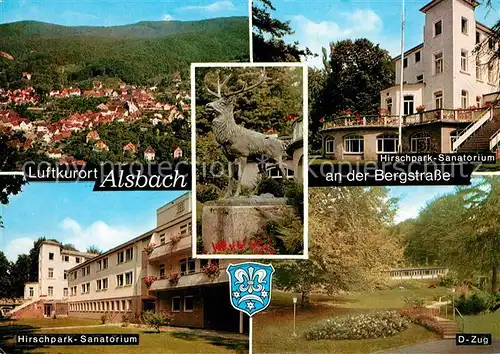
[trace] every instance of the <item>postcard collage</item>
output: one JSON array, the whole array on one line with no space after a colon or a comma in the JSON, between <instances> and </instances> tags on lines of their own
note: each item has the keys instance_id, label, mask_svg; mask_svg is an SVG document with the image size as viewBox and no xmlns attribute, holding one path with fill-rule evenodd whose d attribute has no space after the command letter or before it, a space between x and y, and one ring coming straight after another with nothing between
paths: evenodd
<instances>
[{"instance_id":1,"label":"postcard collage","mask_svg":"<svg viewBox=\"0 0 500 354\"><path fill-rule=\"evenodd\" d=\"M500 353L500 4L495 0L329 0L126 0L0 0L0 354L35 353L358 353Z\"/></svg>"}]
</instances>

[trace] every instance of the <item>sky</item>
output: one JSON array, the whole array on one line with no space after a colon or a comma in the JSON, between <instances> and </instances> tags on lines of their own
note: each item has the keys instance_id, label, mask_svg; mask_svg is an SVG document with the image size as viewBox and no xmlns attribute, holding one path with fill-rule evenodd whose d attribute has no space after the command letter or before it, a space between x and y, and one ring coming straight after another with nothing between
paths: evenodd
<instances>
[{"instance_id":1,"label":"sky","mask_svg":"<svg viewBox=\"0 0 500 354\"><path fill-rule=\"evenodd\" d=\"M10 198L9 204L0 206L0 212L4 226L0 231L0 248L9 260L15 261L18 254L28 253L32 246L34 241L40 237L53 238L65 243L72 243L77 249L85 251L90 245L95 245L102 250L107 250L155 228L156 224L156 210L184 193L179 191L137 191L115 192L92 192L94 183L42 183L38 182L25 185L22 192Z\"/></svg>"},{"instance_id":2,"label":"sky","mask_svg":"<svg viewBox=\"0 0 500 354\"><path fill-rule=\"evenodd\" d=\"M402 2L398 0L273 0L272 2L276 9L272 16L283 21L290 21L295 34L286 38L287 43L298 41L302 47L307 46L312 52L321 54L321 47L328 47L330 42L350 38L367 38L376 43L380 43L382 48L387 49L393 57L400 54L401 26L401 18ZM429 0L406 0L405 51L421 43L423 39L424 14L418 10L431 1ZM484 7L476 7L476 20L489 26L496 22L500 15L500 8L497 1L495 7L486 17L486 11ZM320 57L311 60L311 65L318 66L322 65Z\"/></svg>"},{"instance_id":3,"label":"sky","mask_svg":"<svg viewBox=\"0 0 500 354\"><path fill-rule=\"evenodd\" d=\"M136 23L140 21L170 21L174 20L187 21L219 17L240 16L249 16L248 0L0 0L0 23L7 23L25 20L33 20L63 25L82 26L112 26Z\"/></svg>"}]
</instances>

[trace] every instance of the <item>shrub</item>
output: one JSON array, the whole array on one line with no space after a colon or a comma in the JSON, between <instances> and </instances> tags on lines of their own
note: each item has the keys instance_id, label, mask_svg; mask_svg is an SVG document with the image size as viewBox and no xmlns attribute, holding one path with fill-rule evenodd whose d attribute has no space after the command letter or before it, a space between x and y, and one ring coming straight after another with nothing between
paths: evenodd
<instances>
[{"instance_id":1,"label":"shrub","mask_svg":"<svg viewBox=\"0 0 500 354\"><path fill-rule=\"evenodd\" d=\"M122 314L121 318L122 322L121 326L123 327L127 327L129 325L130 321L130 316L127 314Z\"/></svg>"},{"instance_id":2,"label":"shrub","mask_svg":"<svg viewBox=\"0 0 500 354\"><path fill-rule=\"evenodd\" d=\"M197 185L196 196L197 201L204 203L208 201L216 200L222 195L222 191L216 186L211 184L207 185Z\"/></svg>"},{"instance_id":3,"label":"shrub","mask_svg":"<svg viewBox=\"0 0 500 354\"><path fill-rule=\"evenodd\" d=\"M412 307L416 307L418 308L423 307L425 302L424 299L416 297L405 297L404 300L407 306Z\"/></svg>"},{"instance_id":4,"label":"shrub","mask_svg":"<svg viewBox=\"0 0 500 354\"><path fill-rule=\"evenodd\" d=\"M483 313L492 309L495 307L496 301L495 295L490 294L479 290L475 290L475 291L469 294L461 294L456 304L456 308L464 315L475 315Z\"/></svg>"},{"instance_id":5,"label":"shrub","mask_svg":"<svg viewBox=\"0 0 500 354\"><path fill-rule=\"evenodd\" d=\"M286 189L284 184L279 181L272 178L265 178L260 181L257 189L258 193L256 194L264 194L268 193L273 195L276 197L284 197L286 193Z\"/></svg>"},{"instance_id":6,"label":"shrub","mask_svg":"<svg viewBox=\"0 0 500 354\"><path fill-rule=\"evenodd\" d=\"M438 277L438 285L442 287L449 287L453 286L458 285L459 281L455 273L452 272L448 272L446 275Z\"/></svg>"},{"instance_id":7,"label":"shrub","mask_svg":"<svg viewBox=\"0 0 500 354\"><path fill-rule=\"evenodd\" d=\"M400 315L413 323L424 327L433 332L440 334L444 333L444 330L437 320L432 314L432 310L420 307L409 307L399 311Z\"/></svg>"},{"instance_id":8,"label":"shrub","mask_svg":"<svg viewBox=\"0 0 500 354\"><path fill-rule=\"evenodd\" d=\"M100 319L102 324L106 324L108 322L109 318L109 314L106 312L103 314L102 314Z\"/></svg>"},{"instance_id":9,"label":"shrub","mask_svg":"<svg viewBox=\"0 0 500 354\"><path fill-rule=\"evenodd\" d=\"M315 326L304 335L307 340L320 340L324 339L337 340L353 340L366 339L383 338L395 335L407 329L410 323L406 318L401 316L396 311L385 311L358 315L350 315L346 317L328 319L325 323Z\"/></svg>"},{"instance_id":10,"label":"shrub","mask_svg":"<svg viewBox=\"0 0 500 354\"><path fill-rule=\"evenodd\" d=\"M173 317L163 312L156 313L152 311L144 311L142 315L145 324L150 327L155 329L159 334L160 330L160 326L168 326L171 322Z\"/></svg>"}]
</instances>

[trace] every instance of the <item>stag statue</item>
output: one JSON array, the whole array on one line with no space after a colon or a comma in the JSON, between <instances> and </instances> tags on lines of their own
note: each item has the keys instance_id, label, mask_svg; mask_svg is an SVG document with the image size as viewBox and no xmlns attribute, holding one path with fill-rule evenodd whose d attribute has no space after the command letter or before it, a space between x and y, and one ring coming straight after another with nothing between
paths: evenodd
<instances>
[{"instance_id":1,"label":"stag statue","mask_svg":"<svg viewBox=\"0 0 500 354\"><path fill-rule=\"evenodd\" d=\"M262 156L276 163L282 174L282 176L286 176L283 161L287 144L278 138L250 130L235 123L233 98L237 95L245 93L253 90L265 82L267 78L264 68L259 79L256 83L249 85L246 82L241 89L233 92L222 92L225 86L231 77L229 74L221 83L219 73L217 76L217 88L214 92L205 82L205 89L209 93L217 98L215 101L211 102L206 105L207 111L212 111L216 113L212 123L212 129L215 135L216 140L222 148L225 155L229 161L228 165L229 181L225 195L225 198L240 196L241 190L241 183L248 157L251 156ZM234 166L239 165L236 188L233 194L233 186Z\"/></svg>"}]
</instances>

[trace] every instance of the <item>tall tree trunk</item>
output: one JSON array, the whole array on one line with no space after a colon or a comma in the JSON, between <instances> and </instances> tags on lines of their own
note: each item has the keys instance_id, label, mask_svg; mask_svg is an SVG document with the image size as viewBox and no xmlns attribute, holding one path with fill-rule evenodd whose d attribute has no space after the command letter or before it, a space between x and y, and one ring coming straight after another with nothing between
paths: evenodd
<instances>
[{"instance_id":1,"label":"tall tree trunk","mask_svg":"<svg viewBox=\"0 0 500 354\"><path fill-rule=\"evenodd\" d=\"M301 307L303 308L307 305L309 304L309 297L310 293L309 290L302 292L301 301Z\"/></svg>"},{"instance_id":2,"label":"tall tree trunk","mask_svg":"<svg viewBox=\"0 0 500 354\"><path fill-rule=\"evenodd\" d=\"M491 289L492 293L496 293L498 290L498 265L496 264L494 264L492 268L492 287Z\"/></svg>"}]
</instances>

